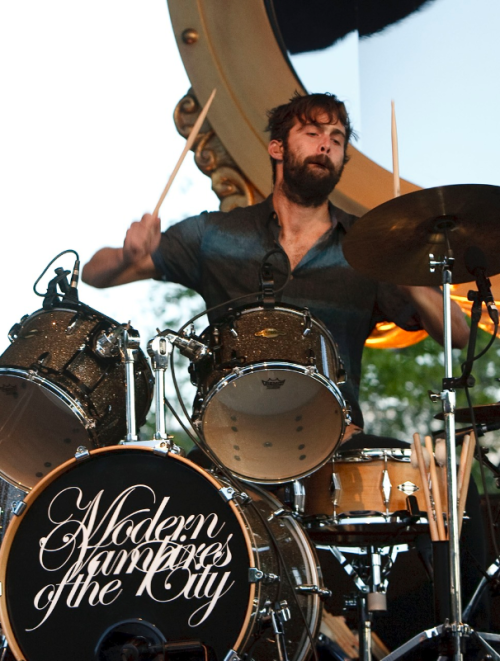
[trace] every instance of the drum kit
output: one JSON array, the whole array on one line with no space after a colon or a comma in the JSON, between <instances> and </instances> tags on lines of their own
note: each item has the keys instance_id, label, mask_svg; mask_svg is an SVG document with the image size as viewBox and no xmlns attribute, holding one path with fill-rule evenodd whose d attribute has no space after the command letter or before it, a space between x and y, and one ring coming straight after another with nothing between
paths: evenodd
<instances>
[{"instance_id":1,"label":"drum kit","mask_svg":"<svg viewBox=\"0 0 500 661\"><path fill-rule=\"evenodd\" d=\"M304 661L315 653L322 618L322 602L335 586L324 586L316 550L328 550L352 577L358 590L360 659L371 660L370 613L384 608L389 571L397 553L410 547L429 528L422 479L407 448L341 448L350 413L339 388L346 375L335 343L325 326L307 310L268 301L232 310L200 335L164 330L148 343L151 368L132 327L118 323L81 303L59 268L57 296L52 281L42 309L22 319L10 332L11 344L0 357L0 474L3 479L3 526L9 523L0 548L0 617L4 638L0 659L106 661L165 659ZM478 185L429 189L398 198L364 215L345 239L345 254L351 265L371 276L398 284L443 285L446 369L441 398L447 443L447 484L440 495L450 503L445 521L449 534L449 618L426 637L446 637L452 659L463 659L464 638L472 638L493 658L500 659L492 646L498 642L493 634L478 634L462 622L458 545L454 391L460 384L451 374L450 281L471 281L469 245L477 246L488 265L500 271L498 254L500 189ZM186 457L166 430L165 381L175 347L191 360L190 373L197 390L191 420L198 444L211 467L206 469ZM156 427L151 439L142 440L136 429L143 424L154 396ZM423 640L422 636L384 658L397 660Z\"/></svg>"}]
</instances>

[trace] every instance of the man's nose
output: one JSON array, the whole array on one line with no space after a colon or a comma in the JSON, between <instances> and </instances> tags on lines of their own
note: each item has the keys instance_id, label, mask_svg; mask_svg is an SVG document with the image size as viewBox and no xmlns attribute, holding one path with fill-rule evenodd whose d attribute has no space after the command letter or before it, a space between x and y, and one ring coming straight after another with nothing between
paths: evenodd
<instances>
[{"instance_id":1,"label":"man's nose","mask_svg":"<svg viewBox=\"0 0 500 661\"><path fill-rule=\"evenodd\" d=\"M330 140L328 136L325 136L322 140L320 144L320 152L322 153L329 154L331 149Z\"/></svg>"}]
</instances>

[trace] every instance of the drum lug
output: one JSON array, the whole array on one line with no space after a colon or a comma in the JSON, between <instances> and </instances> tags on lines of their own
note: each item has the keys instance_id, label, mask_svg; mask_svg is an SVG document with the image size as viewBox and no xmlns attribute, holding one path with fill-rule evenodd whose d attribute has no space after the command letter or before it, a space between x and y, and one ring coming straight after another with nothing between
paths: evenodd
<instances>
[{"instance_id":1,"label":"drum lug","mask_svg":"<svg viewBox=\"0 0 500 661\"><path fill-rule=\"evenodd\" d=\"M312 584L304 584L295 587L295 591L299 594L304 594L308 595L315 594L324 600L329 598L333 595L332 591L326 588L320 588L319 586Z\"/></svg>"},{"instance_id":2,"label":"drum lug","mask_svg":"<svg viewBox=\"0 0 500 661\"><path fill-rule=\"evenodd\" d=\"M389 475L387 465L387 453L384 453L384 461L385 467L384 467L382 484L383 500L384 504L386 508L386 514L389 515L389 506L390 498L392 490L392 484Z\"/></svg>"},{"instance_id":3,"label":"drum lug","mask_svg":"<svg viewBox=\"0 0 500 661\"><path fill-rule=\"evenodd\" d=\"M306 491L304 485L298 480L293 480L294 509L295 513L299 515L303 515L305 511L306 495Z\"/></svg>"},{"instance_id":4,"label":"drum lug","mask_svg":"<svg viewBox=\"0 0 500 661\"><path fill-rule=\"evenodd\" d=\"M251 501L250 496L244 492L238 492L232 487L230 486L219 489L219 493L226 502L233 500L238 500L240 504L245 504Z\"/></svg>"},{"instance_id":5,"label":"drum lug","mask_svg":"<svg viewBox=\"0 0 500 661\"><path fill-rule=\"evenodd\" d=\"M308 308L304 308L304 323L303 321L304 329L302 335L303 337L307 337L311 333L312 329L312 321L311 314Z\"/></svg>"},{"instance_id":6,"label":"drum lug","mask_svg":"<svg viewBox=\"0 0 500 661\"><path fill-rule=\"evenodd\" d=\"M21 500L17 501L12 502L12 513L17 516L20 516L24 511L26 507L26 505L25 501Z\"/></svg>"},{"instance_id":7,"label":"drum lug","mask_svg":"<svg viewBox=\"0 0 500 661\"><path fill-rule=\"evenodd\" d=\"M254 583L261 582L266 585L276 584L280 582L280 578L278 575L271 573L267 574L263 572L257 568L249 568L248 573L248 579L249 583Z\"/></svg>"},{"instance_id":8,"label":"drum lug","mask_svg":"<svg viewBox=\"0 0 500 661\"><path fill-rule=\"evenodd\" d=\"M221 487L223 488L219 489L219 493L223 499L227 502L228 502L234 499L238 495L235 489L231 487Z\"/></svg>"},{"instance_id":9,"label":"drum lug","mask_svg":"<svg viewBox=\"0 0 500 661\"><path fill-rule=\"evenodd\" d=\"M19 333L22 327L21 325L22 321L21 319L21 323L15 323L9 331L8 334L8 338L11 343L12 343L19 337ZM26 316L22 318L24 319L28 316Z\"/></svg>"},{"instance_id":10,"label":"drum lug","mask_svg":"<svg viewBox=\"0 0 500 661\"><path fill-rule=\"evenodd\" d=\"M341 493L342 487L340 477L337 472L333 471L331 476L330 491L330 495L333 506L333 520L337 522L337 507L339 503L339 498Z\"/></svg>"},{"instance_id":11,"label":"drum lug","mask_svg":"<svg viewBox=\"0 0 500 661\"><path fill-rule=\"evenodd\" d=\"M76 451L74 457L77 462L83 461L83 460L87 459L90 455L90 454L88 450L85 446L79 446Z\"/></svg>"}]
</instances>

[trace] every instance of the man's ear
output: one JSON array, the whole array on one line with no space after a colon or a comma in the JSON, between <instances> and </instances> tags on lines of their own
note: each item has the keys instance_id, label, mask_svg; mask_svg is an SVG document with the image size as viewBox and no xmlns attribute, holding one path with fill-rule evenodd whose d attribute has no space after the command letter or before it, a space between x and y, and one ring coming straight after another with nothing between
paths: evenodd
<instances>
[{"instance_id":1,"label":"man's ear","mask_svg":"<svg viewBox=\"0 0 500 661\"><path fill-rule=\"evenodd\" d=\"M268 145L268 152L270 156L274 159L278 161L283 161L283 144L282 140L274 140L270 141Z\"/></svg>"}]
</instances>

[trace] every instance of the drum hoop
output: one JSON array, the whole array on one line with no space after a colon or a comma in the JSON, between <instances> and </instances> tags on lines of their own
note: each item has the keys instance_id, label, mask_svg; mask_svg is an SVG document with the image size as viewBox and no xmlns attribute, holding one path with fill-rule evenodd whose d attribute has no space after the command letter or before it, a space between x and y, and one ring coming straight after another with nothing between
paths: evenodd
<instances>
[{"instance_id":1,"label":"drum hoop","mask_svg":"<svg viewBox=\"0 0 500 661\"><path fill-rule=\"evenodd\" d=\"M11 625L6 602L6 570L12 544L19 526L30 507L32 502L36 500L38 493L42 491L71 465L79 463L85 463L85 459L79 460L73 457L56 468L38 482L27 495L24 499L26 506L20 515L14 515L7 528L0 550L0 609L0 621L11 650L18 661L24 661L24 654L19 647ZM249 567L255 567L256 555L252 546L249 532L250 526L245 520L236 504L231 500L226 502L235 515L243 534L248 554ZM258 605L255 599L256 583L249 583L249 597L243 625L233 648L236 652L245 638L250 621ZM115 445L89 451L89 457L110 452L123 451L138 451L154 453L154 448L136 445ZM166 456L186 464L200 474L219 490L223 486L214 476L184 457L168 452Z\"/></svg>"},{"instance_id":2,"label":"drum hoop","mask_svg":"<svg viewBox=\"0 0 500 661\"><path fill-rule=\"evenodd\" d=\"M333 394L343 414L341 418L341 427L339 440L341 444L346 428L346 403L337 385L319 372L310 372L307 367L291 363L269 361L265 363L256 363L240 369L237 374L233 372L222 379L216 384L203 403L199 413L193 416L194 421L199 420L203 423L204 414L212 399L226 386L236 379L254 371L268 371L272 369L285 369L304 374L318 381ZM309 476L332 459L332 452L312 468L291 478L289 477L270 480L256 479L230 468L230 471L236 478L252 484L262 485L269 484L283 484L296 479L302 479ZM198 430L203 436L206 445L217 458L218 462L223 465L216 452L207 441L203 432L203 426Z\"/></svg>"},{"instance_id":3,"label":"drum hoop","mask_svg":"<svg viewBox=\"0 0 500 661\"><path fill-rule=\"evenodd\" d=\"M345 408L345 401L339 388L333 381L319 372L316 367L281 361L268 360L264 362L253 363L241 368L235 368L228 374L219 380L212 388L201 408L201 414L202 416L212 398L233 381L252 372L269 371L275 370L290 371L300 373L319 382L329 390L337 399L342 408Z\"/></svg>"},{"instance_id":4,"label":"drum hoop","mask_svg":"<svg viewBox=\"0 0 500 661\"><path fill-rule=\"evenodd\" d=\"M404 463L410 462L411 450L406 448L361 448L357 449L341 450L337 451L333 457L334 463L366 463L379 460L383 460L387 457L388 461L394 461Z\"/></svg>"},{"instance_id":5,"label":"drum hoop","mask_svg":"<svg viewBox=\"0 0 500 661\"><path fill-rule=\"evenodd\" d=\"M78 399L72 398L69 393L49 380L41 376L35 370L25 370L17 368L5 367L0 367L0 374L13 374L42 387L50 391L64 401L68 406L76 415L84 425L86 429L92 427L93 419L86 414Z\"/></svg>"}]
</instances>

